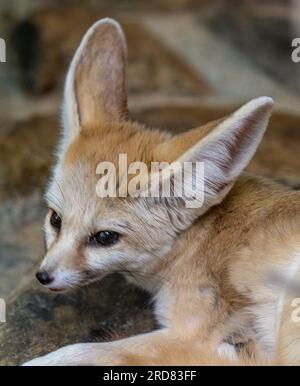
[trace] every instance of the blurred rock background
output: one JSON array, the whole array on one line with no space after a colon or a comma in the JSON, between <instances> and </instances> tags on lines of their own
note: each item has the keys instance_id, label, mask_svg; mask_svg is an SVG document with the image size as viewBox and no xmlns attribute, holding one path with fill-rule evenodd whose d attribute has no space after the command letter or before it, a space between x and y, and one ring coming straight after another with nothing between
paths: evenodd
<instances>
[{"instance_id":1,"label":"blurred rock background","mask_svg":"<svg viewBox=\"0 0 300 386\"><path fill-rule=\"evenodd\" d=\"M122 23L128 42L128 81L129 104L132 117L152 126L177 131L188 129L224 115L251 98L262 95L272 96L276 103L276 111L264 140L248 170L271 177L296 189L300 188L300 65L291 61L292 39L300 36L300 6L298 0L173 0L88 0L84 1L52 0L2 0L0 4L0 37L7 40L7 62L0 65L0 297L7 300L7 323L0 325L0 364L15 364L68 343L83 341L112 339L116 334L124 336L155 328L148 296L127 284L120 277L112 277L99 284L71 294L55 295L43 291L35 284L33 273L43 254L42 226L44 211L42 196L53 159L52 155L59 133L59 113L64 76L73 53L86 29L96 20L102 17L114 17Z\"/></svg>"}]
</instances>

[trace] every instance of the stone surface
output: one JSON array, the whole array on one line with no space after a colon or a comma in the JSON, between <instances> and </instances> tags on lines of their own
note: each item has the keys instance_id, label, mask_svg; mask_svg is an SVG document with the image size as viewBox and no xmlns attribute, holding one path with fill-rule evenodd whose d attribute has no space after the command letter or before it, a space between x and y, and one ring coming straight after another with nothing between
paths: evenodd
<instances>
[{"instance_id":1,"label":"stone surface","mask_svg":"<svg viewBox=\"0 0 300 386\"><path fill-rule=\"evenodd\" d=\"M68 64L83 35L92 23L108 14L101 9L94 9L78 7L57 7L36 12L29 18L16 25L11 33L13 46L15 49L19 79L27 91L39 94L47 92L58 87L62 84ZM142 25L136 21L128 21L128 17L119 14L114 11L112 15L120 21L124 29L128 45L128 67L127 82L129 94L139 94L146 91L171 95L175 93L200 95L208 91L208 86L177 56L159 41L144 30ZM36 48L31 52L33 44Z\"/></svg>"},{"instance_id":2,"label":"stone surface","mask_svg":"<svg viewBox=\"0 0 300 386\"><path fill-rule=\"evenodd\" d=\"M81 342L107 341L138 333L147 332L154 329L155 325L152 316L149 298L145 293L125 283L123 278L116 275L106 279L99 284L70 293L54 295L40 289L37 284L30 286L22 291L14 302L7 307L7 323L0 326L0 365L17 365L34 357L45 354L64 345Z\"/></svg>"},{"instance_id":3,"label":"stone surface","mask_svg":"<svg viewBox=\"0 0 300 386\"><path fill-rule=\"evenodd\" d=\"M47 181L49 168L53 162L53 154L58 138L59 123L57 117L51 117L46 119L42 117L36 117L20 123L11 124L6 133L0 136L0 174L1 178L0 185L0 199L8 198L17 195L25 195L43 187Z\"/></svg>"},{"instance_id":4,"label":"stone surface","mask_svg":"<svg viewBox=\"0 0 300 386\"><path fill-rule=\"evenodd\" d=\"M276 17L274 7L269 14L266 8L257 8L258 4L247 7L243 6L243 1L235 7L219 8L219 10L204 18L199 17L199 21L206 24L209 28L232 45L237 50L247 57L248 62L256 67L261 69L264 73L280 82L283 87L289 87L290 89L299 93L300 89L300 79L299 66L290 59L291 55L291 43L294 38L298 36L294 26L291 22L292 11L286 6L286 13L281 6L281 14Z\"/></svg>"},{"instance_id":5,"label":"stone surface","mask_svg":"<svg viewBox=\"0 0 300 386\"><path fill-rule=\"evenodd\" d=\"M42 228L43 218L45 214L45 210L41 205L41 192L36 192L29 196L24 198L7 199L0 205L0 215L1 219L0 226L0 298L4 298L7 301L33 277L31 272L32 268L41 257L43 253L44 246Z\"/></svg>"}]
</instances>

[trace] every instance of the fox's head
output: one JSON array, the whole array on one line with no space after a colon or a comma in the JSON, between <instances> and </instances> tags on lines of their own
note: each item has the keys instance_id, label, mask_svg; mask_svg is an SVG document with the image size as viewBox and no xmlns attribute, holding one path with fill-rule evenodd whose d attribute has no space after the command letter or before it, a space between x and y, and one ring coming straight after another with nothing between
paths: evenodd
<instances>
[{"instance_id":1,"label":"fox's head","mask_svg":"<svg viewBox=\"0 0 300 386\"><path fill-rule=\"evenodd\" d=\"M58 160L46 197L49 209L45 222L47 252L37 276L40 282L52 290L63 290L78 286L82 286L99 279L110 273L120 271L134 274L157 269L172 248L175 238L211 207L221 202L233 185L236 179L248 164L262 138L270 116L273 103L270 98L262 97L251 101L226 118L175 136L165 132L148 129L128 119L127 102L125 86L125 66L126 48L124 35L118 23L108 18L94 24L85 35L73 59L66 79L63 112L63 134L58 153ZM127 154L128 165L139 160L149 166L153 162L204 162L204 200L200 206L188 207L185 194L180 198L131 197L128 193L125 197L99 197L96 187L100 177L96 172L99 162L110 162L118 167L119 154ZM198 177L192 172L187 175L184 185L188 187L193 185ZM124 180L125 176L121 173L119 180Z\"/></svg>"}]
</instances>

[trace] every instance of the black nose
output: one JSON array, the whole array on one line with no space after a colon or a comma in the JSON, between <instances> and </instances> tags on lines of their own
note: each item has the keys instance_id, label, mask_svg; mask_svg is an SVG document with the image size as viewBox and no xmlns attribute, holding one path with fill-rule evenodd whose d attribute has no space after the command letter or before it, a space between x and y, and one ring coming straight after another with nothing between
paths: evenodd
<instances>
[{"instance_id":1,"label":"black nose","mask_svg":"<svg viewBox=\"0 0 300 386\"><path fill-rule=\"evenodd\" d=\"M41 284L46 285L50 284L53 280L53 278L51 278L49 274L45 271L41 271L36 273L36 277Z\"/></svg>"}]
</instances>

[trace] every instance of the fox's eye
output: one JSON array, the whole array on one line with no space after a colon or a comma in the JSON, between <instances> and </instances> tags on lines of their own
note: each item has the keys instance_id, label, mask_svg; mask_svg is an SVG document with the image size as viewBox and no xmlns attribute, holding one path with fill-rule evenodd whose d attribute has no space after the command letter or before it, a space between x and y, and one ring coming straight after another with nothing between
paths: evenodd
<instances>
[{"instance_id":1,"label":"fox's eye","mask_svg":"<svg viewBox=\"0 0 300 386\"><path fill-rule=\"evenodd\" d=\"M90 238L90 243L94 245L110 246L117 243L119 239L119 235L117 232L111 231L102 231L97 233Z\"/></svg>"},{"instance_id":2,"label":"fox's eye","mask_svg":"<svg viewBox=\"0 0 300 386\"><path fill-rule=\"evenodd\" d=\"M61 226L61 219L59 215L53 210L50 218L50 223L54 229L60 230Z\"/></svg>"}]
</instances>

